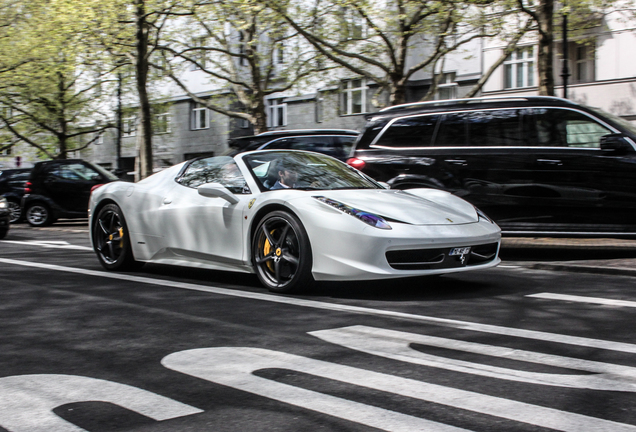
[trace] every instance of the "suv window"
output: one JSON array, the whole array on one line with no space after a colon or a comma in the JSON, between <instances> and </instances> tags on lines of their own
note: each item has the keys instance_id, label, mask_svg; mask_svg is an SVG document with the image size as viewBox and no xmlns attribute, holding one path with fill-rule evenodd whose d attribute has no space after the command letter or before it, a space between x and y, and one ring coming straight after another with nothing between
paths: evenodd
<instances>
[{"instance_id":1,"label":"suv window","mask_svg":"<svg viewBox=\"0 0 636 432\"><path fill-rule=\"evenodd\" d=\"M439 117L439 115L426 115L422 116L417 116L401 118L394 121L390 125L373 145L388 147L401 147L405 148L412 147L426 147L431 146Z\"/></svg>"},{"instance_id":2,"label":"suv window","mask_svg":"<svg viewBox=\"0 0 636 432\"><path fill-rule=\"evenodd\" d=\"M584 114L576 111L561 109L538 108L534 110L536 140L539 146L556 147L593 148L600 148L600 138L612 132L611 130Z\"/></svg>"},{"instance_id":3,"label":"suv window","mask_svg":"<svg viewBox=\"0 0 636 432\"><path fill-rule=\"evenodd\" d=\"M469 141L471 146L493 146L497 147L506 146L523 146L527 145L524 138L523 128L525 115L527 110L507 109L500 110L480 111L470 112L466 119L468 126Z\"/></svg>"}]
</instances>

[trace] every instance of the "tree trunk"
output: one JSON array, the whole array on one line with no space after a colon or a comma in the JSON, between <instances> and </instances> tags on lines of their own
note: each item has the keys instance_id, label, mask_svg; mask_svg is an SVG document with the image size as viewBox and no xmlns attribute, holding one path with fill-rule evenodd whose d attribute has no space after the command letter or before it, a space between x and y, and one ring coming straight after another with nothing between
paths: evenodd
<instances>
[{"instance_id":1,"label":"tree trunk","mask_svg":"<svg viewBox=\"0 0 636 432\"><path fill-rule=\"evenodd\" d=\"M538 53L538 62L539 84L538 89L539 95L550 96L555 96L554 84L553 47L553 22L554 0L540 0L539 6L537 11L539 30Z\"/></svg>"},{"instance_id":2,"label":"tree trunk","mask_svg":"<svg viewBox=\"0 0 636 432\"><path fill-rule=\"evenodd\" d=\"M138 158L138 172L137 176L139 180L147 177L153 173L152 131L151 122L151 111L147 88L148 72L149 68L148 59L148 25L146 21L145 0L135 0L136 12L136 77L139 100L139 126L137 132Z\"/></svg>"}]
</instances>

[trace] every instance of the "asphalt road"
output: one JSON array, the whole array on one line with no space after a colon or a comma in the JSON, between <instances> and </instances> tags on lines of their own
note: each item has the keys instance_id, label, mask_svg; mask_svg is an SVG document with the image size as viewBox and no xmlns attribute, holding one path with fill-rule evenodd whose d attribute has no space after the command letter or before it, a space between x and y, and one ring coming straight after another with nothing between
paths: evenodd
<instances>
[{"instance_id":1,"label":"asphalt road","mask_svg":"<svg viewBox=\"0 0 636 432\"><path fill-rule=\"evenodd\" d=\"M633 328L636 300L633 277L529 269L515 261L506 261L495 269L430 279L424 278L377 283L323 284L299 296L274 295L261 288L255 276L150 265L135 273L109 273L102 270L90 249L86 224L79 222L38 229L16 224L0 245L0 431L365 431L378 430L401 431L636 431L636 339Z\"/></svg>"}]
</instances>

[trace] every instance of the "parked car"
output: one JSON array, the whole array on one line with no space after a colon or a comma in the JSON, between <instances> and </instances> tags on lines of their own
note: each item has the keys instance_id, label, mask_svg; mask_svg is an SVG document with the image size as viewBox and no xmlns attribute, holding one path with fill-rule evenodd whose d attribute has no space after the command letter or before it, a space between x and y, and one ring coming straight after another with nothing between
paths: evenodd
<instances>
[{"instance_id":1,"label":"parked car","mask_svg":"<svg viewBox=\"0 0 636 432\"><path fill-rule=\"evenodd\" d=\"M96 188L91 196L90 215L91 240L99 262L108 270L127 270L146 262L255 273L265 287L276 292L300 291L313 280L355 280L384 279L460 272L488 268L499 264L500 228L472 205L448 192L429 189L414 189L408 192L389 190L337 159L312 152L290 150L244 152L234 157L220 156L196 159L176 165L134 184L115 182ZM284 180L286 187L273 187Z\"/></svg>"},{"instance_id":2,"label":"parked car","mask_svg":"<svg viewBox=\"0 0 636 432\"><path fill-rule=\"evenodd\" d=\"M398 189L429 187L450 191L477 206L495 220L505 234L565 234L629 236L636 234L636 126L616 116L565 99L550 97L511 97L437 101L391 107L371 115L348 163L376 179Z\"/></svg>"},{"instance_id":3,"label":"parked car","mask_svg":"<svg viewBox=\"0 0 636 432\"><path fill-rule=\"evenodd\" d=\"M242 137L231 139L228 143L230 150L225 154L233 156L241 152L257 150L274 149L290 149L312 151L329 155L344 161L349 157L353 145L359 135L359 131L340 129L304 129L300 130L289 130L269 131L253 136Z\"/></svg>"},{"instance_id":4,"label":"parked car","mask_svg":"<svg viewBox=\"0 0 636 432\"><path fill-rule=\"evenodd\" d=\"M86 218L91 189L96 185L118 180L116 176L99 166L79 159L41 161L34 165L25 187L25 193L22 200L22 206L26 220L31 226L44 226L52 224L59 218Z\"/></svg>"},{"instance_id":5,"label":"parked car","mask_svg":"<svg viewBox=\"0 0 636 432\"><path fill-rule=\"evenodd\" d=\"M0 197L0 239L5 238L9 230L10 225L11 213L7 199L1 196Z\"/></svg>"},{"instance_id":6,"label":"parked car","mask_svg":"<svg viewBox=\"0 0 636 432\"><path fill-rule=\"evenodd\" d=\"M3 196L7 199L9 208L11 213L10 218L11 223L19 222L22 218L21 202L24 191L25 184L28 179L31 169L29 168L20 168L16 169L12 169L0 170L0 195Z\"/></svg>"}]
</instances>

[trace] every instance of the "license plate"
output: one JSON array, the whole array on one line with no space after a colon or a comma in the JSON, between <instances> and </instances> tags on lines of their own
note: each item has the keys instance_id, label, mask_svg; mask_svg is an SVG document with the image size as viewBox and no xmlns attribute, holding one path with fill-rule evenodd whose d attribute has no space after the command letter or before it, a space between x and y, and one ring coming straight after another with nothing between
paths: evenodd
<instances>
[{"instance_id":1,"label":"license plate","mask_svg":"<svg viewBox=\"0 0 636 432\"><path fill-rule=\"evenodd\" d=\"M449 254L451 256L466 255L470 253L470 247L462 247L458 248L452 248Z\"/></svg>"}]
</instances>

